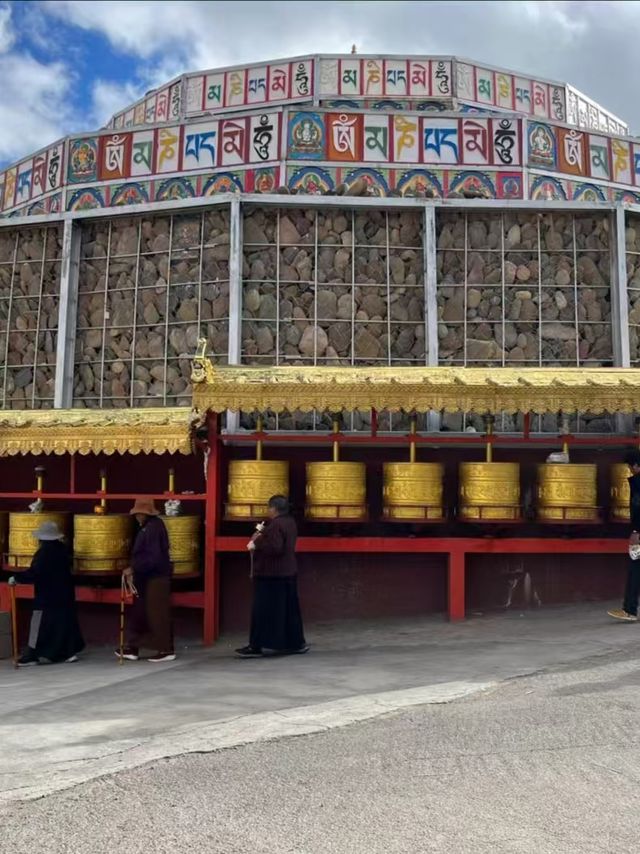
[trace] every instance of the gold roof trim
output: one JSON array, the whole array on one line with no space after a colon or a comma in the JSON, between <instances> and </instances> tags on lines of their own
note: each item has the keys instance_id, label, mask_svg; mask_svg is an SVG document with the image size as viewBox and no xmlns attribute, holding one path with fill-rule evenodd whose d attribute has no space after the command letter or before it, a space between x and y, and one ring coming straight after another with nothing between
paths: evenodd
<instances>
[{"instance_id":1,"label":"gold roof trim","mask_svg":"<svg viewBox=\"0 0 640 854\"><path fill-rule=\"evenodd\" d=\"M0 413L0 456L13 456L21 454L54 454L77 453L83 455L103 453L108 454L191 453L190 426L190 409L178 408L146 409L6 411Z\"/></svg>"},{"instance_id":2,"label":"gold roof trim","mask_svg":"<svg viewBox=\"0 0 640 854\"><path fill-rule=\"evenodd\" d=\"M219 412L227 410L290 412L361 410L474 412L478 414L528 412L541 414L549 412L632 413L640 410L640 369L581 369L473 368L279 367L265 368L215 367L199 354L194 361L194 408Z\"/></svg>"}]
</instances>

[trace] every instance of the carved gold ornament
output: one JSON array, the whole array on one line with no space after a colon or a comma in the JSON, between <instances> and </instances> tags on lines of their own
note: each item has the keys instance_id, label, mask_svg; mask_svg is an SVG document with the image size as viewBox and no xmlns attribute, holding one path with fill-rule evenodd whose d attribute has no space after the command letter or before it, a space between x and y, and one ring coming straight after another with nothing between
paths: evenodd
<instances>
[{"instance_id":1,"label":"carved gold ornament","mask_svg":"<svg viewBox=\"0 0 640 854\"><path fill-rule=\"evenodd\" d=\"M543 414L549 412L632 413L637 410L640 398L640 371L636 369L554 369L469 368L289 367L259 368L216 366L200 355L194 362L194 406L201 410L260 412L327 411L331 412L365 410L474 412L479 414L527 412Z\"/></svg>"},{"instance_id":2,"label":"carved gold ornament","mask_svg":"<svg viewBox=\"0 0 640 854\"><path fill-rule=\"evenodd\" d=\"M108 454L191 453L189 408L179 408L111 410L52 410L33 412L0 412L0 457L22 454L51 454L78 453L82 455L102 453Z\"/></svg>"}]
</instances>

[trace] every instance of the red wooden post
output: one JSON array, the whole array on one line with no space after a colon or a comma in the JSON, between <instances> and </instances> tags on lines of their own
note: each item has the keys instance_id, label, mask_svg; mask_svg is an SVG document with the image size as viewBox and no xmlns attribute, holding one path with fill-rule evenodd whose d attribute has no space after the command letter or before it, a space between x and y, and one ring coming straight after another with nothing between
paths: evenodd
<instances>
[{"instance_id":1,"label":"red wooden post","mask_svg":"<svg viewBox=\"0 0 640 854\"><path fill-rule=\"evenodd\" d=\"M465 617L465 551L461 548L454 545L449 553L448 566L448 614L451 621L463 620Z\"/></svg>"},{"instance_id":2,"label":"red wooden post","mask_svg":"<svg viewBox=\"0 0 640 854\"><path fill-rule=\"evenodd\" d=\"M209 454L207 465L205 524L204 587L203 631L203 644L212 645L219 635L219 554L217 548L217 539L219 531L220 483L221 468L220 463L221 448L219 443L218 418L216 414L208 413L208 432Z\"/></svg>"}]
</instances>

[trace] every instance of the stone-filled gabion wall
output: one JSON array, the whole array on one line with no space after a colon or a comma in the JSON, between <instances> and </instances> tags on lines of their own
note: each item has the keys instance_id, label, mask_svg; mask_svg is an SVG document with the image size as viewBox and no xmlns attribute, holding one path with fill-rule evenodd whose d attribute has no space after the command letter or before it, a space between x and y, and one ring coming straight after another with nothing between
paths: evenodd
<instances>
[{"instance_id":1,"label":"stone-filled gabion wall","mask_svg":"<svg viewBox=\"0 0 640 854\"><path fill-rule=\"evenodd\" d=\"M628 213L626 219L626 228L625 233L628 301L629 319L630 359L631 365L635 367L640 366L640 215Z\"/></svg>"},{"instance_id":2,"label":"stone-filled gabion wall","mask_svg":"<svg viewBox=\"0 0 640 854\"><path fill-rule=\"evenodd\" d=\"M49 408L53 407L61 267L62 225L55 224L46 226L2 229L0 233L0 406L10 409Z\"/></svg>"},{"instance_id":3,"label":"stone-filled gabion wall","mask_svg":"<svg viewBox=\"0 0 640 854\"><path fill-rule=\"evenodd\" d=\"M426 365L425 302L421 211L386 212L382 210L256 210L246 212L243 225L243 289L242 360L244 364L335 365Z\"/></svg>"},{"instance_id":4,"label":"stone-filled gabion wall","mask_svg":"<svg viewBox=\"0 0 640 854\"><path fill-rule=\"evenodd\" d=\"M74 407L106 407L191 405L191 361L200 336L207 338L210 358L223 363L228 358L229 298L229 209L218 208L192 213L118 218L82 224L82 232L74 389Z\"/></svg>"},{"instance_id":5,"label":"stone-filled gabion wall","mask_svg":"<svg viewBox=\"0 0 640 854\"><path fill-rule=\"evenodd\" d=\"M611 324L611 260L609 250L609 214L533 213L521 211L451 213L444 211L437 216L438 330L440 364L479 366L611 366L613 359Z\"/></svg>"}]
</instances>

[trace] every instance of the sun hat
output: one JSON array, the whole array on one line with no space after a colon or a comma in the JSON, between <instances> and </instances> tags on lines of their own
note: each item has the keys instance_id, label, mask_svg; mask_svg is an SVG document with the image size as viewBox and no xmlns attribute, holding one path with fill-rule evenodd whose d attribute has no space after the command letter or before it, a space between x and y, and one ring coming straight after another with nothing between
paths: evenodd
<instances>
[{"instance_id":1,"label":"sun hat","mask_svg":"<svg viewBox=\"0 0 640 854\"><path fill-rule=\"evenodd\" d=\"M33 538L42 541L54 541L63 539L64 535L60 530L54 521L45 521L41 523L40 527L33 532Z\"/></svg>"},{"instance_id":2,"label":"sun hat","mask_svg":"<svg viewBox=\"0 0 640 854\"><path fill-rule=\"evenodd\" d=\"M143 515L154 516L159 515L160 511L156 509L153 499L149 498L142 498L136 498L133 508L130 511L130 515L145 514Z\"/></svg>"}]
</instances>

